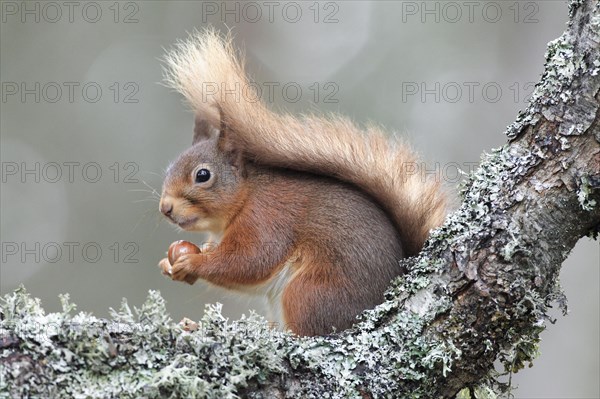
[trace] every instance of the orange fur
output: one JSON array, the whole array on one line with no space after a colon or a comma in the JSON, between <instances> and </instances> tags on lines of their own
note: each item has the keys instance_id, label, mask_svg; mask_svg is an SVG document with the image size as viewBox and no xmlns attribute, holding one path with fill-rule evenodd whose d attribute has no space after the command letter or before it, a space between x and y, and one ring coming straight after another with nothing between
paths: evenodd
<instances>
[{"instance_id":1,"label":"orange fur","mask_svg":"<svg viewBox=\"0 0 600 399\"><path fill-rule=\"evenodd\" d=\"M262 103L247 95L241 88L251 88L242 64L236 56L230 37L222 38L210 28L202 33L195 32L187 41L179 42L175 50L166 55L166 83L184 95L193 108L215 126L219 126L222 117L228 127L234 134L232 138L254 159L265 165L290 168L334 177L355 185L371 195L389 214L402 236L402 241L409 257L419 252L431 229L440 225L446 213L446 198L435 179L427 179L415 155L407 145L393 138L389 138L378 128L370 127L364 132L346 118L338 116L327 118L312 116L297 118L291 115L279 115L268 110ZM237 98L226 90L237 90Z\"/></svg>"},{"instance_id":2,"label":"orange fur","mask_svg":"<svg viewBox=\"0 0 600 399\"><path fill-rule=\"evenodd\" d=\"M166 56L166 82L185 96L197 113L194 144L170 166L164 184L160 211L186 230L210 231L220 240L215 247L198 255L183 256L172 266L164 258L159 265L172 279L193 283L199 278L221 286L239 290L262 292L274 303L288 328L299 335L318 335L350 327L358 313L381 302L385 290L391 279L404 272L397 263L399 259L419 252L430 230L440 224L445 214L445 198L435 181L426 179L417 167L417 159L407 146L372 127L363 132L345 118L308 116L300 118L273 113L254 98L245 98L241 87L247 87L248 81L241 63L235 56L230 38L221 39L212 29L193 35ZM209 182L195 182L195 174L201 167L211 171ZM223 91L240 88L239 97Z\"/></svg>"}]
</instances>

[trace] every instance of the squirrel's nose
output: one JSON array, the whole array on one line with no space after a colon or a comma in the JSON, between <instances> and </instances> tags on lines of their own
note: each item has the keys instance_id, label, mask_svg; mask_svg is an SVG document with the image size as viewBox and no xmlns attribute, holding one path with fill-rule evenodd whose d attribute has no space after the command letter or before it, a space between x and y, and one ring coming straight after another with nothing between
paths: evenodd
<instances>
[{"instance_id":1,"label":"squirrel's nose","mask_svg":"<svg viewBox=\"0 0 600 399\"><path fill-rule=\"evenodd\" d=\"M160 203L160 210L165 216L170 217L173 209L173 205L172 202L163 199Z\"/></svg>"}]
</instances>

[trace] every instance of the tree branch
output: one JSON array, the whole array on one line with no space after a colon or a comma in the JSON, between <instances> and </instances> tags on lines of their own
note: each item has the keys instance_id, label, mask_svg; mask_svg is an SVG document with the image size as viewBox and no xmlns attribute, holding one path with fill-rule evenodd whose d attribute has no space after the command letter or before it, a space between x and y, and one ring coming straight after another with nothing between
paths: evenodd
<instances>
[{"instance_id":1,"label":"tree branch","mask_svg":"<svg viewBox=\"0 0 600 399\"><path fill-rule=\"evenodd\" d=\"M507 130L509 143L485 156L478 170L471 175L462 193L464 202L431 237L421 254L404 262L410 273L394 281L386 295L386 303L364 313L355 328L329 337L297 338L270 329L256 314L231 324L221 316L219 307L208 307L200 326L172 324L159 293L151 292L146 303L134 314L124 302L119 312L113 311L112 320L101 320L85 313L73 315L74 306L63 296L63 313L44 314L39 303L21 289L3 298L0 317L0 394L14 396L169 397L241 397L264 398L291 397L357 397L484 397L486 393L507 388L495 380L492 363L499 358L507 371L516 371L535 356L540 333L543 329L548 305L562 296L555 283L561 265L579 238L600 230L600 2L593 0L571 2L569 27L564 34L549 45L545 72L533 95L530 105Z\"/></svg>"}]
</instances>

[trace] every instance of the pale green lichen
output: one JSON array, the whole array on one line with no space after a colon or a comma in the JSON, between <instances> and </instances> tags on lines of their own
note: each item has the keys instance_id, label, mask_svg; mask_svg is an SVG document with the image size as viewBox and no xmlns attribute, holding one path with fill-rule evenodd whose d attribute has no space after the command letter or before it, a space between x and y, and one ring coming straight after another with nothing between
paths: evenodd
<instances>
[{"instance_id":1,"label":"pale green lichen","mask_svg":"<svg viewBox=\"0 0 600 399\"><path fill-rule=\"evenodd\" d=\"M511 227L511 221L497 214L496 210L505 208L519 199L522 194L515 189L530 168L541 162L541 158L530 150L521 148L504 146L482 156L482 161L479 168L474 171L463 184L460 192L463 202L458 210L449 215L443 227L433 232L429 244L425 249L433 249L442 244L448 237L452 237L451 246L459 251L468 240L476 239L484 235L492 235L494 231L502 230L517 231L515 227ZM513 233L514 239L518 240L518 235ZM515 194L506 196L506 192ZM515 248L522 245L514 244Z\"/></svg>"},{"instance_id":2,"label":"pale green lichen","mask_svg":"<svg viewBox=\"0 0 600 399\"><path fill-rule=\"evenodd\" d=\"M466 387L457 394L456 399L496 399L499 397L494 390L490 387L486 385L479 385L471 389ZM473 395L470 394L473 393Z\"/></svg>"},{"instance_id":3,"label":"pale green lichen","mask_svg":"<svg viewBox=\"0 0 600 399\"><path fill-rule=\"evenodd\" d=\"M451 308L451 302L440 285L439 292L443 294L438 301L418 301L414 309L395 313L410 294L423 292L439 282L422 278L419 273L438 271L441 266L423 261L416 267L420 272L406 276L396 300L387 302L365 314L353 332L329 337L295 338L288 334L271 330L263 320L253 315L231 324L221 315L219 306L209 306L196 331L184 331L180 326L173 324L166 312L164 301L157 292L151 292L145 304L132 312L125 301L118 312L111 309L112 321L102 321L84 313L73 315L75 307L63 296L63 313L45 314L38 300L32 298L22 289L4 297L1 308L3 316L0 326L1 337L14 336L20 340L19 352L43 363L43 369L35 371L41 380L21 381L24 377L31 378L33 370L21 370L16 363L6 363L12 349L6 347L0 351L0 362L11 367L2 367L1 394L8 396L46 396L52 391L60 396L117 397L182 397L233 398L251 382L267 381L272 374L285 375L284 359L294 369L308 368L324 382L297 386L288 396L300 398L362 398L358 386L367 386L375 397L384 397L412 381L417 384L410 397L425 398L433 385L419 383L429 377L429 371L440 366L444 374L450 371L455 360L461 357L461 351L452 342L422 336L423 330L435 317ZM356 371L364 364L377 371L361 374ZM379 323L387 315L393 315L385 327ZM58 325L47 336L47 323ZM117 341L114 332L121 336Z\"/></svg>"},{"instance_id":4,"label":"pale green lichen","mask_svg":"<svg viewBox=\"0 0 600 399\"><path fill-rule=\"evenodd\" d=\"M68 296L62 296L63 312L45 314L38 300L31 297L22 288L3 297L1 307L0 338L19 340L19 353L31 357L33 362L41 362L35 370L30 368L33 363L9 361L12 352L10 348L0 349L0 361L3 365L0 370L0 397L45 396L110 398L115 397L186 397L231 398L252 379L259 381L274 372L282 372L283 338L275 332L262 330L255 326L266 326L265 321L255 315L242 319L236 324L229 324L221 315L219 307L208 307L199 330L191 332L184 331L169 318L163 299L158 292L151 291L145 304L133 314L125 301L118 312L112 311L113 321L102 321L84 312L72 316L75 306L68 303ZM122 335L119 341L114 341L114 332Z\"/></svg>"},{"instance_id":5,"label":"pale green lichen","mask_svg":"<svg viewBox=\"0 0 600 399\"><path fill-rule=\"evenodd\" d=\"M569 26L571 26L573 18L574 17L576 12L579 8L584 2L586 0L571 0L569 4Z\"/></svg>"},{"instance_id":6,"label":"pale green lichen","mask_svg":"<svg viewBox=\"0 0 600 399\"><path fill-rule=\"evenodd\" d=\"M535 102L539 100L544 104L553 104L556 98L560 98L563 103L567 103L574 101L573 94L568 88L572 86L573 79L588 69L583 55L575 51L573 41L569 33L565 33L558 38L548 43L548 48L546 52L546 66L545 71L540 83L536 87L531 97L531 101Z\"/></svg>"},{"instance_id":7,"label":"pale green lichen","mask_svg":"<svg viewBox=\"0 0 600 399\"><path fill-rule=\"evenodd\" d=\"M597 201L591 197L595 191L592 186L589 177L585 175L580 177L580 183L577 192L577 197L580 205L583 210L587 211L591 211L597 206Z\"/></svg>"},{"instance_id":8,"label":"pale green lichen","mask_svg":"<svg viewBox=\"0 0 600 399\"><path fill-rule=\"evenodd\" d=\"M514 139L528 126L534 126L543 117L550 121L560 122L567 121L568 131L559 125L558 130L560 134L565 135L581 134L590 126L594 119L594 113L575 107L569 111L563 106L567 104L574 104L581 93L572 90L574 81L585 75L596 76L600 68L600 60L592 53L587 54L576 47L577 39L572 31L568 30L558 38L548 43L548 47L545 56L546 60L544 74L531 95L528 110L519 112L515 122L508 126L506 134L509 138ZM600 29L600 14L596 11L591 16L589 26L592 32L597 36ZM568 24L572 24L575 13L583 4L583 0L571 0L569 6L570 20ZM558 108L550 110L549 106L558 106ZM585 59L589 56L589 61Z\"/></svg>"},{"instance_id":9,"label":"pale green lichen","mask_svg":"<svg viewBox=\"0 0 600 399\"><path fill-rule=\"evenodd\" d=\"M498 249L503 261L507 263L502 271L519 273L519 269L511 264L516 254L531 255L530 250L532 243L525 241L520 234L521 222L506 217L503 211L527 199L527 195L517 186L531 169L544 160L546 150L542 148L530 149L514 145L495 150L490 154L484 155L480 168L471 174L461 190L463 202L459 210L450 215L445 225L433 233L428 249L439 248L443 239L457 255L466 249L469 240L500 235L506 238L503 246ZM506 320L500 328L504 331L507 344L498 357L505 371L498 374L493 370L488 377L489 381L488 388L479 391L478 397L495 397L496 393L511 391L510 385L500 382L499 377L514 372L537 357L539 336L547 321L546 308L559 297L554 289L546 298L540 297L533 288L529 279L511 277L511 281L505 281L498 275L497 285L506 285L505 291L523 297L513 314L507 315L499 305L496 320ZM513 325L515 320L529 320L529 328L522 325ZM477 271L471 272L465 268L465 275L473 279L477 278ZM493 349L493 343L490 340L486 352ZM456 347L461 348L460 342L453 342ZM462 394L469 394L467 389Z\"/></svg>"}]
</instances>

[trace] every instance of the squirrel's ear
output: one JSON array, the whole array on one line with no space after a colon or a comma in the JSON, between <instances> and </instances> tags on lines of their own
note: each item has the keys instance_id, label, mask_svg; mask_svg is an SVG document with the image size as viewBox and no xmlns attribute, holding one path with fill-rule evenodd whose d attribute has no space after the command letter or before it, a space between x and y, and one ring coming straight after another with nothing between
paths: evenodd
<instances>
[{"instance_id":1,"label":"squirrel's ear","mask_svg":"<svg viewBox=\"0 0 600 399\"><path fill-rule=\"evenodd\" d=\"M229 132L225 128L217 132L218 136L217 141L217 147L222 153L227 154L232 154L240 152L231 140Z\"/></svg>"},{"instance_id":2,"label":"squirrel's ear","mask_svg":"<svg viewBox=\"0 0 600 399\"><path fill-rule=\"evenodd\" d=\"M218 136L219 132L215 127L211 125L209 121L200 115L196 115L195 121L194 132L193 140L192 145L202 141L209 140Z\"/></svg>"},{"instance_id":3,"label":"squirrel's ear","mask_svg":"<svg viewBox=\"0 0 600 399\"><path fill-rule=\"evenodd\" d=\"M244 174L244 164L243 151L238 148L233 142L228 131L224 125L219 133L218 131L217 147L220 152L224 154L229 163L237 169L240 173Z\"/></svg>"}]
</instances>

